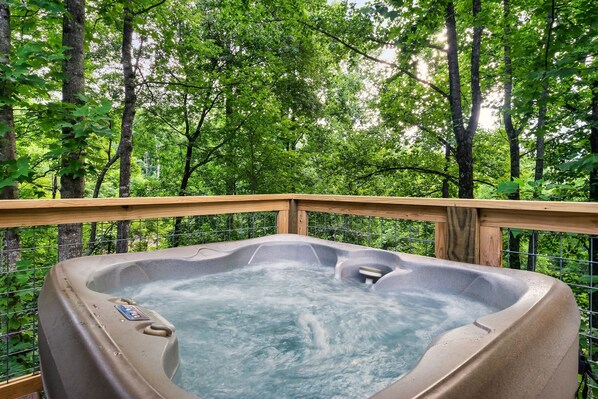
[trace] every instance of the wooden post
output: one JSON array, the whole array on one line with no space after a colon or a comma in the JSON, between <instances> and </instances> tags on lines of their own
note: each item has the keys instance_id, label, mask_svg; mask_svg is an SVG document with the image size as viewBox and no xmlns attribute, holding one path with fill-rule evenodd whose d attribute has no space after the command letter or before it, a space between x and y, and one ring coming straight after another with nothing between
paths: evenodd
<instances>
[{"instance_id":1,"label":"wooden post","mask_svg":"<svg viewBox=\"0 0 598 399\"><path fill-rule=\"evenodd\" d=\"M288 233L293 234L297 234L298 232L298 218L297 201L293 199L289 199L289 228Z\"/></svg>"},{"instance_id":2,"label":"wooden post","mask_svg":"<svg viewBox=\"0 0 598 399\"><path fill-rule=\"evenodd\" d=\"M297 234L304 235L308 236L308 216L306 211L298 211L298 217Z\"/></svg>"},{"instance_id":3,"label":"wooden post","mask_svg":"<svg viewBox=\"0 0 598 399\"><path fill-rule=\"evenodd\" d=\"M447 258L451 260L469 263L478 263L479 259L479 222L477 209L473 208L453 207L447 207Z\"/></svg>"},{"instance_id":4,"label":"wooden post","mask_svg":"<svg viewBox=\"0 0 598 399\"><path fill-rule=\"evenodd\" d=\"M502 267L502 232L500 227L494 227L480 226L479 263L483 265L498 267Z\"/></svg>"},{"instance_id":5,"label":"wooden post","mask_svg":"<svg viewBox=\"0 0 598 399\"><path fill-rule=\"evenodd\" d=\"M277 234L288 234L289 232L289 211L285 210L283 210L278 212L277 217Z\"/></svg>"},{"instance_id":6,"label":"wooden post","mask_svg":"<svg viewBox=\"0 0 598 399\"><path fill-rule=\"evenodd\" d=\"M447 259L447 223L441 222L437 222L435 225L435 257L439 259Z\"/></svg>"}]
</instances>

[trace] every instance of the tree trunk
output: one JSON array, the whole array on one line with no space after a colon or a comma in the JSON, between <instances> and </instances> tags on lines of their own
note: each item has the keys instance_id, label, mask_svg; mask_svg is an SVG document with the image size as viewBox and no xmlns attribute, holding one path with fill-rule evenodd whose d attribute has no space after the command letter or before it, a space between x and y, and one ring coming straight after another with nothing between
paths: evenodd
<instances>
[{"instance_id":1,"label":"tree trunk","mask_svg":"<svg viewBox=\"0 0 598 399\"><path fill-rule=\"evenodd\" d=\"M213 107L214 103L210 106L204 109L193 133L191 133L190 127L191 125L187 108L188 94L185 92L183 99L185 122L185 136L187 140L184 168L178 195L181 196L186 196L189 180L194 171L201 165L201 162L192 165L194 147L196 143L200 138L202 133L202 128L208 114ZM172 243L175 247L180 245L180 239L182 224L182 218L178 216L175 220Z\"/></svg>"},{"instance_id":2,"label":"tree trunk","mask_svg":"<svg viewBox=\"0 0 598 399\"><path fill-rule=\"evenodd\" d=\"M225 165L228 171L234 170L234 173L227 172L225 184L226 195L236 195L236 161L234 155L235 145L234 141L228 145L229 149L224 158ZM225 103L225 114L226 118L225 123L225 132L227 136L232 129L233 124L231 120L234 112L233 106L232 93L233 88L231 87L231 92L226 94ZM235 221L235 213L227 215L227 230L230 232L234 231Z\"/></svg>"},{"instance_id":3,"label":"tree trunk","mask_svg":"<svg viewBox=\"0 0 598 399\"><path fill-rule=\"evenodd\" d=\"M481 47L481 42L483 30L481 23L478 19L478 16L481 11L481 0L473 0L472 8L472 12L474 24L472 42L471 65L471 110L467 128L467 132L472 141L474 135L477 129L478 125L481 107L482 99L480 84L480 69ZM472 174L472 181L473 179L473 172Z\"/></svg>"},{"instance_id":4,"label":"tree trunk","mask_svg":"<svg viewBox=\"0 0 598 399\"><path fill-rule=\"evenodd\" d=\"M536 154L534 175L534 179L536 183L540 182L543 178L544 168L544 156L545 140L544 133L547 111L548 90L549 90L548 82L546 79L543 83L542 92L540 98L540 104L538 114L538 119L536 131ZM528 247L527 271L535 271L537 258L537 246L539 237L537 232L533 231L530 236ZM538 198L540 194L540 189L536 186L534 189L534 199Z\"/></svg>"},{"instance_id":5,"label":"tree trunk","mask_svg":"<svg viewBox=\"0 0 598 399\"><path fill-rule=\"evenodd\" d=\"M444 170L445 176L442 181L442 198L449 198L449 180L448 176L451 156L450 146L447 141L445 145L445 159Z\"/></svg>"},{"instance_id":6,"label":"tree trunk","mask_svg":"<svg viewBox=\"0 0 598 399\"><path fill-rule=\"evenodd\" d=\"M512 182L520 177L520 160L519 137L519 132L514 126L512 118L512 100L513 82L510 39L510 7L509 0L503 0L504 35L503 56L504 64L504 99L502 112L505 130L509 141L510 157L510 178ZM520 192L518 188L515 192L509 195L510 200L520 200Z\"/></svg>"},{"instance_id":7,"label":"tree trunk","mask_svg":"<svg viewBox=\"0 0 598 399\"><path fill-rule=\"evenodd\" d=\"M534 176L534 180L537 182L543 179L544 167L545 136L545 128L547 112L547 105L549 90L548 82L546 79L543 83L542 92L540 98L540 102L538 114L538 119L536 131L536 155Z\"/></svg>"},{"instance_id":8,"label":"tree trunk","mask_svg":"<svg viewBox=\"0 0 598 399\"><path fill-rule=\"evenodd\" d=\"M590 137L590 144L591 154L598 154L598 79L592 82L591 88L592 90L591 113L590 120L591 124ZM598 201L598 169L594 163L594 166L590 173L590 177L589 181L590 185L590 196L589 194L590 201Z\"/></svg>"},{"instance_id":9,"label":"tree trunk","mask_svg":"<svg viewBox=\"0 0 598 399\"><path fill-rule=\"evenodd\" d=\"M110 140L108 148L108 159L102 170L98 176L94 189L92 196L92 198L98 198L101 186L107 173L110 168L118 159L121 153L118 148L116 152L112 157L110 149L112 144L112 140ZM89 256L93 254L95 250L96 246L97 226L97 222L92 222L90 227L90 231L88 245L85 256Z\"/></svg>"},{"instance_id":10,"label":"tree trunk","mask_svg":"<svg viewBox=\"0 0 598 399\"><path fill-rule=\"evenodd\" d=\"M509 141L510 155L510 180L514 181L520 177L520 160L519 137L519 132L514 126L512 119L512 100L513 82L510 41L511 28L510 21L510 5L509 0L503 0L503 17L504 27L503 50L504 72L504 98L502 114L506 133ZM521 269L520 252L520 247L521 239L520 235L509 231L509 267L515 269ZM509 195L509 200L520 200L520 194L519 187L517 190Z\"/></svg>"},{"instance_id":11,"label":"tree trunk","mask_svg":"<svg viewBox=\"0 0 598 399\"><path fill-rule=\"evenodd\" d=\"M188 140L187 146L187 150L184 169L182 178L179 190L179 196L187 196L187 189L190 177L192 172L191 167L191 163L194 141ZM172 247L178 247L181 242L180 237L182 233L182 217L176 217L175 220L172 243Z\"/></svg>"},{"instance_id":12,"label":"tree trunk","mask_svg":"<svg viewBox=\"0 0 598 399\"><path fill-rule=\"evenodd\" d=\"M544 169L545 135L545 129L549 91L548 77L544 76L540 98L538 113L538 120L535 132L536 138L536 153L534 179L537 184L543 179ZM555 10L555 2L552 1L551 9L548 12L546 20L546 26L542 40L544 44L544 57L543 62L544 74L548 73L548 69L550 62L550 50L551 34L554 22ZM535 271L536 264L538 237L538 232L532 232L529 239L528 251L527 270L531 271ZM540 190L536 184L534 191L534 200L540 196Z\"/></svg>"},{"instance_id":13,"label":"tree trunk","mask_svg":"<svg viewBox=\"0 0 598 399\"><path fill-rule=\"evenodd\" d=\"M481 0L473 0L473 6L472 10L474 19L471 62L471 113L467 128L465 127L463 114L461 92L461 84L459 64L455 10L453 2L449 1L446 6L445 18L447 33L447 41L448 45L447 56L449 75L449 99L453 131L457 144L456 153L459 170L459 198L473 198L474 194L473 173L473 138L478 125L481 102L481 93L479 81L479 77L481 42L483 27L478 26L477 16L481 10Z\"/></svg>"},{"instance_id":14,"label":"tree trunk","mask_svg":"<svg viewBox=\"0 0 598 399\"><path fill-rule=\"evenodd\" d=\"M133 123L136 111L135 74L133 67L132 60L133 20L134 16L132 8L131 0L124 0L123 23L122 62L124 81L125 102L123 111L120 144L120 173L119 196L122 198L130 197L130 183ZM126 253L128 250L128 242L130 231L130 221L118 221L116 251L116 253Z\"/></svg>"},{"instance_id":15,"label":"tree trunk","mask_svg":"<svg viewBox=\"0 0 598 399\"><path fill-rule=\"evenodd\" d=\"M62 44L65 49L65 58L62 65L63 76L62 97L63 102L77 105L81 103L80 95L84 93L84 54L85 32L85 0L66 0L66 12L63 18L63 33ZM62 172L60 182L60 188L61 198L84 198L84 177L82 167L77 171L63 171L75 162L84 163L80 153L86 144L83 138L76 138L72 127L65 127L62 131L63 153L61 160ZM82 255L82 224L67 224L58 226L58 254L59 262Z\"/></svg>"},{"instance_id":16,"label":"tree trunk","mask_svg":"<svg viewBox=\"0 0 598 399\"><path fill-rule=\"evenodd\" d=\"M592 91L592 95L590 119L591 126L590 133L590 148L592 154L598 154L598 80L594 80L590 86ZM591 276L598 276L598 233L590 237L590 251L589 255ZM590 187L589 199L593 202L598 202L598 169L595 165L590 173L589 181ZM598 290L593 289L591 297L591 309L597 310L598 303ZM591 318L591 328L598 328L598 314L593 314ZM598 354L591 354L593 360L597 360ZM590 286L595 287L593 279ZM593 339L594 344L596 344L596 339Z\"/></svg>"},{"instance_id":17,"label":"tree trunk","mask_svg":"<svg viewBox=\"0 0 598 399\"><path fill-rule=\"evenodd\" d=\"M4 133L0 133L0 163L13 162L17 160L16 147L16 137L14 129L14 125L13 108L7 100L4 105L0 107L0 124ZM5 229L4 232L2 254L0 258L0 271L5 264L8 271L16 269L16 264L20 259L20 237L17 229ZM0 1L0 64L9 64L10 60L11 44L10 9L8 5L5 1ZM18 186L16 185L5 187L0 190L0 199L4 200L19 199ZM12 95L12 89L10 83L5 77L0 75L0 99L9 99Z\"/></svg>"}]
</instances>

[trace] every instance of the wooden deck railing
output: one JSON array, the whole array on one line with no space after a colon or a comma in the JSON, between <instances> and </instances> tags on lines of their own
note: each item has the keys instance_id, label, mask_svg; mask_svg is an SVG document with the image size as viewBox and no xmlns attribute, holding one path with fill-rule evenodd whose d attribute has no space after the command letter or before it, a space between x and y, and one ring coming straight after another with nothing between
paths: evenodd
<instances>
[{"instance_id":1,"label":"wooden deck railing","mask_svg":"<svg viewBox=\"0 0 598 399\"><path fill-rule=\"evenodd\" d=\"M0 201L0 228L48 225L70 223L149 219L169 217L225 214L272 211L277 213L277 233L308 234L309 213L314 212L394 218L435 223L435 253L437 257L492 266L502 266L502 228L510 228L590 234L598 234L598 203L544 202L411 198L339 196L291 194L274 195L187 197L102 199L33 200ZM12 381L0 382L0 398L13 399L39 390L41 386L39 375L31 375Z\"/></svg>"},{"instance_id":2,"label":"wooden deck railing","mask_svg":"<svg viewBox=\"0 0 598 399\"><path fill-rule=\"evenodd\" d=\"M501 228L515 228L588 234L598 234L598 203L517 201L409 198L340 196L293 194L271 195L143 198L109 199L30 200L0 201L0 228L46 225L68 223L147 219L169 217L226 214L247 212L278 211L277 228L278 233L307 234L308 212L320 212L426 221L435 223L435 252L437 257L500 267L502 244Z\"/></svg>"},{"instance_id":3,"label":"wooden deck railing","mask_svg":"<svg viewBox=\"0 0 598 399\"><path fill-rule=\"evenodd\" d=\"M517 228L534 230L592 234L598 234L598 203L518 201L447 199L372 197L305 195L296 194L290 196L290 214L289 231L301 234L307 234L308 215L310 211L393 218L435 222L435 257L492 266L501 266L502 252L502 228Z\"/></svg>"}]
</instances>

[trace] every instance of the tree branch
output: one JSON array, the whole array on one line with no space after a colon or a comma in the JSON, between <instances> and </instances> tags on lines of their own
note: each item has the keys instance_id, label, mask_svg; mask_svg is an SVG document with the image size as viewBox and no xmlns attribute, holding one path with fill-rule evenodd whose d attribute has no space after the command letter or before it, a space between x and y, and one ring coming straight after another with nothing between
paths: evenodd
<instances>
[{"instance_id":1,"label":"tree branch","mask_svg":"<svg viewBox=\"0 0 598 399\"><path fill-rule=\"evenodd\" d=\"M181 86L181 87L197 89L202 90L209 90L213 88L212 86L199 86L181 82L163 81L150 81L146 80L141 84L146 85L167 86Z\"/></svg>"},{"instance_id":2,"label":"tree branch","mask_svg":"<svg viewBox=\"0 0 598 399\"><path fill-rule=\"evenodd\" d=\"M369 178L375 175L389 172L406 170L409 171L413 171L421 173L437 175L445 178L454 183L458 183L458 178L455 177L447 173L435 170L412 166L401 166L397 167L391 167L379 169L373 172L360 176L356 177L353 181L362 180ZM495 187L495 184L484 180L474 179L474 181L483 184L493 187Z\"/></svg>"},{"instance_id":3,"label":"tree branch","mask_svg":"<svg viewBox=\"0 0 598 399\"><path fill-rule=\"evenodd\" d=\"M193 174L199 167L208 163L211 159L215 152L218 150L232 139L234 134L242 127L249 117L249 115L245 118L233 129L231 131L224 140L217 145L211 148L203 158L203 160L197 163L191 167L189 171L189 175Z\"/></svg>"},{"instance_id":4,"label":"tree branch","mask_svg":"<svg viewBox=\"0 0 598 399\"><path fill-rule=\"evenodd\" d=\"M166 2L166 0L162 0L146 8L134 13L135 16L138 16L147 12L154 8L155 8L161 5Z\"/></svg>"},{"instance_id":5,"label":"tree branch","mask_svg":"<svg viewBox=\"0 0 598 399\"><path fill-rule=\"evenodd\" d=\"M96 183L94 187L93 196L92 198L98 198L100 189L106 174L112 165L119 159L121 151L120 150L121 147L119 143L119 146L114 154L111 159L109 159L98 176Z\"/></svg>"},{"instance_id":6,"label":"tree branch","mask_svg":"<svg viewBox=\"0 0 598 399\"><path fill-rule=\"evenodd\" d=\"M203 158L202 161L199 162L192 166L189 171L189 175L193 174L199 167L204 165L211 161L211 159L215 152L218 150L228 142L230 141L232 137L230 135L217 145L211 148Z\"/></svg>"},{"instance_id":7,"label":"tree branch","mask_svg":"<svg viewBox=\"0 0 598 399\"><path fill-rule=\"evenodd\" d=\"M148 108L148 111L153 115L159 119L166 124L177 133L181 134L181 135L185 136L185 134L178 128L168 120L154 111L150 108Z\"/></svg>"},{"instance_id":8,"label":"tree branch","mask_svg":"<svg viewBox=\"0 0 598 399\"><path fill-rule=\"evenodd\" d=\"M374 37L370 36L368 39L378 44L388 46L397 46L397 42L388 42L378 39ZM430 43L425 43L424 46L433 49L446 53L447 49L439 45L437 45Z\"/></svg>"},{"instance_id":9,"label":"tree branch","mask_svg":"<svg viewBox=\"0 0 598 399\"><path fill-rule=\"evenodd\" d=\"M408 171L413 171L421 173L437 175L445 178L455 183L458 182L458 179L451 175L444 172L434 170L420 167L410 166L400 166L396 167L392 167L382 168L372 172L357 177L352 181L362 180L367 179L375 175L390 172L407 170Z\"/></svg>"},{"instance_id":10,"label":"tree branch","mask_svg":"<svg viewBox=\"0 0 598 399\"><path fill-rule=\"evenodd\" d=\"M455 150L453 147L447 140L440 136L430 129L421 124L419 124L416 126L425 132L426 132L430 134L439 141L443 145L448 147L449 151L454 155L456 155Z\"/></svg>"},{"instance_id":11,"label":"tree branch","mask_svg":"<svg viewBox=\"0 0 598 399\"><path fill-rule=\"evenodd\" d=\"M301 24L311 29L321 33L335 41L336 41L354 52L369 60L395 68L404 74L422 84L429 87L447 99L450 98L448 94L437 86L432 83L418 77L411 72L399 66L395 63L389 62L372 56L359 49L336 36L320 28L302 21L297 21Z\"/></svg>"},{"instance_id":12,"label":"tree branch","mask_svg":"<svg viewBox=\"0 0 598 399\"><path fill-rule=\"evenodd\" d=\"M552 31L554 26L555 14L555 6L556 8L555 0L551 0L551 8L550 13L548 19L548 30L546 40L544 63L544 74L543 78L545 77L548 70L549 59L549 55L551 36Z\"/></svg>"},{"instance_id":13,"label":"tree branch","mask_svg":"<svg viewBox=\"0 0 598 399\"><path fill-rule=\"evenodd\" d=\"M197 140L201 133L201 130L207 116L211 111L214 107L219 98L223 92L219 91L212 99L210 103L203 109L199 120L194 132L191 136L188 136L188 139L193 142Z\"/></svg>"}]
</instances>

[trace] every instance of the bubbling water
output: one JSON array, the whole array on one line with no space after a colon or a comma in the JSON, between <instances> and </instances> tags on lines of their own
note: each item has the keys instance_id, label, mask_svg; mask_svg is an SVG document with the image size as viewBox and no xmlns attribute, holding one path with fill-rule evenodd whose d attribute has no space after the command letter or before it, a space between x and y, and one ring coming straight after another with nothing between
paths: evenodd
<instances>
[{"instance_id":1,"label":"bubbling water","mask_svg":"<svg viewBox=\"0 0 598 399\"><path fill-rule=\"evenodd\" d=\"M335 280L333 268L285 262L255 265L186 280L158 281L121 290L118 294L135 298L140 305L158 312L176 326L180 347L182 375L178 383L184 389L205 399L233 398L362 398L370 396L388 386L413 368L434 338L446 331L472 322L478 317L498 310L464 297L413 290L381 293L361 284Z\"/></svg>"}]
</instances>

